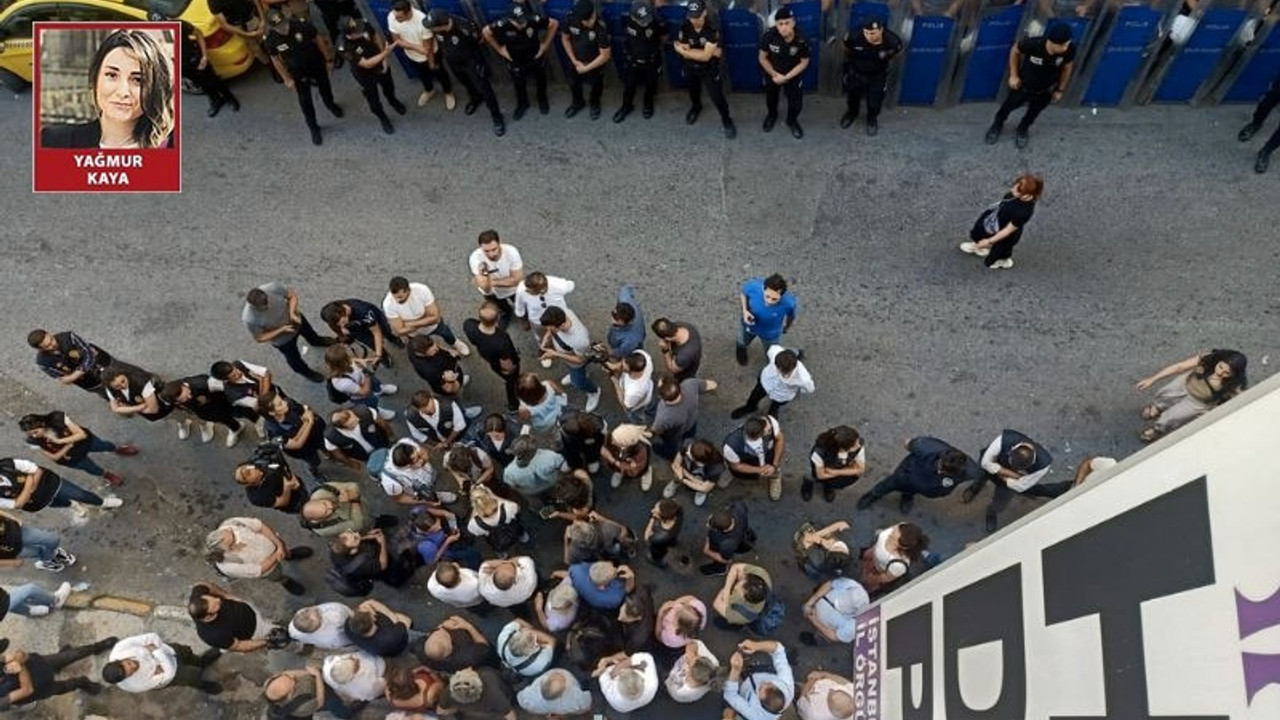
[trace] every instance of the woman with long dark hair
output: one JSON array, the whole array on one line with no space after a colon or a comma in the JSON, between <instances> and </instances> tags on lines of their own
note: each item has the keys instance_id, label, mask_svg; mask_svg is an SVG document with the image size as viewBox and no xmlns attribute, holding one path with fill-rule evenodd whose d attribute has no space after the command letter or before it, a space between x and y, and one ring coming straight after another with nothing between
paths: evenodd
<instances>
[{"instance_id":1,"label":"woman with long dark hair","mask_svg":"<svg viewBox=\"0 0 1280 720\"><path fill-rule=\"evenodd\" d=\"M857 430L849 426L841 425L826 430L816 438L809 457L810 473L801 483L801 499L807 502L811 498L815 483L821 486L824 499L828 502L834 501L837 490L849 487L859 480L865 472L865 447Z\"/></svg>"},{"instance_id":2,"label":"woman with long dark hair","mask_svg":"<svg viewBox=\"0 0 1280 720\"><path fill-rule=\"evenodd\" d=\"M49 148L145 149L166 147L171 144L171 134L175 127L174 96L174 75L171 53L165 51L153 32L134 29L120 29L109 34L95 52L89 71L89 79L98 118L85 123L43 127L41 133L41 146Z\"/></svg>"},{"instance_id":3,"label":"woman with long dark hair","mask_svg":"<svg viewBox=\"0 0 1280 720\"><path fill-rule=\"evenodd\" d=\"M1150 442L1198 417L1243 391L1247 386L1247 358L1236 350L1214 349L1168 366L1153 375L1139 381L1136 385L1137 390L1145 390L1166 377L1177 376L1157 390L1155 401L1143 408L1142 417L1151 423L1139 436L1143 442Z\"/></svg>"},{"instance_id":4,"label":"woman with long dark hair","mask_svg":"<svg viewBox=\"0 0 1280 720\"><path fill-rule=\"evenodd\" d=\"M1036 203L1045 188L1043 179L1033 174L1022 174L1001 200L984 210L971 230L970 240L960 244L960 250L984 258L984 264L991 269L1007 269L1013 267L1012 253L1014 247L1020 240L1023 230L1034 213Z\"/></svg>"}]
</instances>

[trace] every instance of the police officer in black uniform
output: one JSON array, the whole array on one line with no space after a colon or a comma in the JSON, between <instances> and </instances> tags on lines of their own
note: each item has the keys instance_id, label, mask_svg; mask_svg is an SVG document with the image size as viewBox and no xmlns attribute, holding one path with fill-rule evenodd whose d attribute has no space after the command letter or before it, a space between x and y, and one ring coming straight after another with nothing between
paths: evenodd
<instances>
[{"instance_id":1,"label":"police officer in black uniform","mask_svg":"<svg viewBox=\"0 0 1280 720\"><path fill-rule=\"evenodd\" d=\"M561 34L562 45L572 65L569 75L572 102L565 112L567 119L576 116L587 104L583 91L584 85L590 85L590 119L598 119L601 113L600 103L603 90L604 68L611 58L611 49L608 29L599 19L593 0L577 0L571 13L569 25Z\"/></svg>"},{"instance_id":2,"label":"police officer in black uniform","mask_svg":"<svg viewBox=\"0 0 1280 720\"><path fill-rule=\"evenodd\" d=\"M469 100L464 109L465 114L472 115L483 101L491 114L494 134L500 137L506 133L505 122L489 79L489 69L480 44L480 33L471 21L451 15L442 8L432 8L426 15L422 25L432 31L449 67L468 93Z\"/></svg>"},{"instance_id":3,"label":"police officer in black uniform","mask_svg":"<svg viewBox=\"0 0 1280 720\"><path fill-rule=\"evenodd\" d=\"M546 115L550 109L547 91L546 57L550 50L552 41L559 28L559 21L531 9L521 0L516 0L506 16L484 27L482 31L483 38L498 55L505 61L515 89L517 103L512 118L519 121L529 109L528 80L532 77L535 83L536 96L540 113Z\"/></svg>"},{"instance_id":4,"label":"police officer in black uniform","mask_svg":"<svg viewBox=\"0 0 1280 720\"><path fill-rule=\"evenodd\" d=\"M360 17L360 13L353 0L312 0L320 12L332 44L337 45L341 32L346 25L340 19L344 17ZM340 67L343 59L339 55L335 66ZM307 19L305 15L301 19Z\"/></svg>"},{"instance_id":5,"label":"police officer in black uniform","mask_svg":"<svg viewBox=\"0 0 1280 720\"><path fill-rule=\"evenodd\" d=\"M901 40L896 34L885 28L882 19L875 17L865 19L858 31L846 33L844 40L845 61L843 78L847 97L847 110L840 120L841 129L850 127L858 116L862 97L866 99L867 115L866 134L872 137L878 133L878 120L886 90L888 68L890 63L901 51L903 47Z\"/></svg>"},{"instance_id":6,"label":"police officer in black uniform","mask_svg":"<svg viewBox=\"0 0 1280 720\"><path fill-rule=\"evenodd\" d=\"M148 19L154 22L176 20L181 24L181 46L182 78L189 80L205 94L209 101L208 117L215 117L225 105L230 104L233 110L238 112L240 105L237 98L233 95L226 84L216 73L211 66L207 56L205 40L203 34L187 21L171 17L158 5L153 5L148 15Z\"/></svg>"},{"instance_id":7,"label":"police officer in black uniform","mask_svg":"<svg viewBox=\"0 0 1280 720\"><path fill-rule=\"evenodd\" d=\"M999 139L1005 121L1014 110L1025 104L1027 109L1015 130L1015 146L1021 150L1029 143L1029 128L1041 112L1051 103L1060 101L1071 77L1075 54L1075 49L1070 28L1066 24L1058 23L1050 26L1044 36L1024 38L1011 48L1009 60L1009 93L984 136L985 144L995 144Z\"/></svg>"},{"instance_id":8,"label":"police officer in black uniform","mask_svg":"<svg viewBox=\"0 0 1280 720\"><path fill-rule=\"evenodd\" d=\"M311 85L315 84L322 100L330 112L339 119L344 115L343 110L334 100L329 78L333 68L332 49L327 39L320 35L314 25L307 21L288 17L276 7L267 12L268 30L264 41L273 64L287 88L296 92L313 144L321 145L322 138L311 93Z\"/></svg>"},{"instance_id":9,"label":"police officer in black uniform","mask_svg":"<svg viewBox=\"0 0 1280 720\"><path fill-rule=\"evenodd\" d=\"M622 123L634 109L634 96L641 83L645 88L642 113L645 118L651 118L654 110L654 100L662 67L662 47L665 36L665 29L662 23L654 23L656 14L650 0L635 0L625 21L625 28L627 47L627 65L622 106L613 116L614 123Z\"/></svg>"},{"instance_id":10,"label":"police officer in black uniform","mask_svg":"<svg viewBox=\"0 0 1280 720\"><path fill-rule=\"evenodd\" d=\"M338 56L347 58L352 75L360 86L371 112L379 119L383 131L388 134L394 133L394 127L384 111L379 95L379 88L395 112L403 116L408 109L395 95L394 83L387 60L394 49L394 45L387 45L368 22L357 16L346 19L338 48Z\"/></svg>"},{"instance_id":11,"label":"police officer in black uniform","mask_svg":"<svg viewBox=\"0 0 1280 720\"><path fill-rule=\"evenodd\" d=\"M719 111L725 137L731 139L736 138L736 129L729 113L728 105L723 92L720 68L720 58L723 53L720 43L720 31L707 19L707 11L703 0L691 0L687 5L687 13L674 44L674 49L683 58L692 106L686 116L686 124L696 123L702 109L701 101L702 89L705 85L712 102Z\"/></svg>"},{"instance_id":12,"label":"police officer in black uniform","mask_svg":"<svg viewBox=\"0 0 1280 720\"><path fill-rule=\"evenodd\" d=\"M804 132L797 120L803 106L802 77L810 62L810 49L807 40L796 26L793 11L786 5L775 11L775 26L765 32L760 42L758 60L765 73L766 115L762 127L765 132L771 131L777 120L779 95L785 93L787 100L787 110L786 123L795 139L802 139Z\"/></svg>"}]
</instances>

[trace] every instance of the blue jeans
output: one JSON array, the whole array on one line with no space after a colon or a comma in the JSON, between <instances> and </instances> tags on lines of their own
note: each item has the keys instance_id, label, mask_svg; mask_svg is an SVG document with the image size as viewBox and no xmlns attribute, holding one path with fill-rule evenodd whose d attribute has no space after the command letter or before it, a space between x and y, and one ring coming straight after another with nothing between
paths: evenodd
<instances>
[{"instance_id":1,"label":"blue jeans","mask_svg":"<svg viewBox=\"0 0 1280 720\"><path fill-rule=\"evenodd\" d=\"M96 494L85 489L62 477L57 493L50 502L48 507L57 507L62 508L69 507L72 501L94 506L99 506L103 505L103 499Z\"/></svg>"},{"instance_id":2,"label":"blue jeans","mask_svg":"<svg viewBox=\"0 0 1280 720\"><path fill-rule=\"evenodd\" d=\"M648 426L653 420L657 405L660 399L655 389L652 395L650 401L646 406L635 409L625 411L625 419L627 423L644 426Z\"/></svg>"},{"instance_id":3,"label":"blue jeans","mask_svg":"<svg viewBox=\"0 0 1280 720\"><path fill-rule=\"evenodd\" d=\"M35 584L31 583L5 589L9 596L9 612L26 617L30 617L30 610L32 606L44 606L52 609L56 604L56 597L50 592Z\"/></svg>"},{"instance_id":4,"label":"blue jeans","mask_svg":"<svg viewBox=\"0 0 1280 720\"><path fill-rule=\"evenodd\" d=\"M57 533L33 527L25 523L21 528L21 536L23 547L18 556L22 558L35 558L42 561L48 561L52 559L54 553L60 546L60 537Z\"/></svg>"},{"instance_id":5,"label":"blue jeans","mask_svg":"<svg viewBox=\"0 0 1280 720\"><path fill-rule=\"evenodd\" d=\"M88 454L103 452L110 452L114 453L118 448L115 444L95 436L94 435L85 457L78 461L73 463L61 463L66 466L75 468L96 477L101 477L105 474L103 468L90 458L89 459Z\"/></svg>"},{"instance_id":6,"label":"blue jeans","mask_svg":"<svg viewBox=\"0 0 1280 720\"><path fill-rule=\"evenodd\" d=\"M738 336L736 342L738 347L746 348L752 341L759 337L763 346L767 349L769 346L780 343L781 335L771 338L767 338L754 332L748 328L747 324L740 319Z\"/></svg>"},{"instance_id":7,"label":"blue jeans","mask_svg":"<svg viewBox=\"0 0 1280 720\"><path fill-rule=\"evenodd\" d=\"M589 394L599 393L599 389L590 378L586 368L589 367L585 364L579 367L570 367L568 372L570 379L570 383L575 387Z\"/></svg>"},{"instance_id":8,"label":"blue jeans","mask_svg":"<svg viewBox=\"0 0 1280 720\"><path fill-rule=\"evenodd\" d=\"M366 406L376 411L379 407L380 391L383 383L375 376L370 374L371 385L370 394L362 398L350 397L352 404Z\"/></svg>"},{"instance_id":9,"label":"blue jeans","mask_svg":"<svg viewBox=\"0 0 1280 720\"><path fill-rule=\"evenodd\" d=\"M440 337L447 345L452 346L457 342L457 337L449 326L445 321L441 320L433 330L427 336L434 335Z\"/></svg>"}]
</instances>

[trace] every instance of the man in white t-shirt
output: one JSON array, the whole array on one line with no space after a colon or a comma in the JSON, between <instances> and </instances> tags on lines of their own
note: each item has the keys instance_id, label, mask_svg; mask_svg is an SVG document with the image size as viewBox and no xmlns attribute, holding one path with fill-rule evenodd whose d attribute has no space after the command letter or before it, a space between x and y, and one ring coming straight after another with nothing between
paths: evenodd
<instances>
[{"instance_id":1,"label":"man in white t-shirt","mask_svg":"<svg viewBox=\"0 0 1280 720\"><path fill-rule=\"evenodd\" d=\"M441 338L459 357L467 357L471 352L465 342L459 340L445 321L434 295L427 285L420 283L411 283L403 276L395 276L390 281L388 294L383 298L382 306L392 330L398 337L406 339L410 337L435 335Z\"/></svg>"},{"instance_id":2,"label":"man in white t-shirt","mask_svg":"<svg viewBox=\"0 0 1280 720\"><path fill-rule=\"evenodd\" d=\"M288 627L288 632L291 638L305 645L310 645L323 650L336 650L350 647L352 644L345 631L345 623L352 613L351 608L341 603L329 602L300 609L294 615Z\"/></svg>"},{"instance_id":3,"label":"man in white t-shirt","mask_svg":"<svg viewBox=\"0 0 1280 720\"><path fill-rule=\"evenodd\" d=\"M431 463L429 450L405 437L390 448L379 476L379 480L385 493L398 504L415 505L427 502L452 503L458 499L457 493L435 490L436 472Z\"/></svg>"},{"instance_id":4,"label":"man in white t-shirt","mask_svg":"<svg viewBox=\"0 0 1280 720\"><path fill-rule=\"evenodd\" d=\"M815 670L809 674L796 699L796 708L801 720L847 720L853 717L856 710L854 685L851 680L829 672Z\"/></svg>"},{"instance_id":5,"label":"man in white t-shirt","mask_svg":"<svg viewBox=\"0 0 1280 720\"><path fill-rule=\"evenodd\" d=\"M573 292L576 286L574 282L557 276L549 276L541 272L532 272L518 286L514 297L516 317L520 318L522 328L527 330L539 326L543 312L549 307L556 307L567 309L567 295Z\"/></svg>"},{"instance_id":6,"label":"man in white t-shirt","mask_svg":"<svg viewBox=\"0 0 1280 720\"><path fill-rule=\"evenodd\" d=\"M800 360L801 352L773 345L767 349L768 363L761 371L756 384L750 393L744 405L731 411L731 418L738 419L754 412L761 400L767 397L770 401L768 414L773 417L778 417L781 409L802 392L809 394L815 392L815 384L808 370Z\"/></svg>"},{"instance_id":7,"label":"man in white t-shirt","mask_svg":"<svg viewBox=\"0 0 1280 720\"><path fill-rule=\"evenodd\" d=\"M804 605L804 615L817 631L817 635L810 632L801 632L801 640L806 644L817 644L819 637L830 642L851 643L855 637L857 615L870 603L869 595L861 585L851 578L841 577L822 583Z\"/></svg>"},{"instance_id":8,"label":"man in white t-shirt","mask_svg":"<svg viewBox=\"0 0 1280 720\"><path fill-rule=\"evenodd\" d=\"M505 559L490 559L482 563L478 572L479 578L479 592L484 599L491 604L500 607L512 607L528 600L534 594L538 581L536 566L534 560L526 555Z\"/></svg>"},{"instance_id":9,"label":"man in white t-shirt","mask_svg":"<svg viewBox=\"0 0 1280 720\"><path fill-rule=\"evenodd\" d=\"M652 421L656 400L652 358L645 350L636 350L618 361L610 361L607 365L614 384L618 399L624 410L627 423L639 425L647 427Z\"/></svg>"},{"instance_id":10,"label":"man in white t-shirt","mask_svg":"<svg viewBox=\"0 0 1280 720\"><path fill-rule=\"evenodd\" d=\"M518 287L524 279L523 262L520 251L513 245L501 242L499 235L494 229L482 231L478 238L478 247L470 254L468 263L474 285L484 295L497 301L500 307L500 327L505 330L514 313L514 300Z\"/></svg>"},{"instance_id":11,"label":"man in white t-shirt","mask_svg":"<svg viewBox=\"0 0 1280 720\"><path fill-rule=\"evenodd\" d=\"M397 43L408 60L415 65L424 89L417 102L419 107L425 106L434 95L433 81L438 79L445 94L446 108L451 111L456 107L456 99L452 91L452 83L442 61L442 57L431 30L424 26L425 13L412 6L409 0L395 0L387 17L388 32L392 41Z\"/></svg>"},{"instance_id":12,"label":"man in white t-shirt","mask_svg":"<svg viewBox=\"0 0 1280 720\"><path fill-rule=\"evenodd\" d=\"M567 366L569 373L561 381L562 385L570 384L588 394L584 408L586 412L594 411L600 400L600 390L591 379L587 371L591 342L589 331L585 325L573 311L558 307L548 307L543 312L540 319L543 335L540 348L540 359L562 360Z\"/></svg>"},{"instance_id":13,"label":"man in white t-shirt","mask_svg":"<svg viewBox=\"0 0 1280 720\"><path fill-rule=\"evenodd\" d=\"M440 561L428 581L427 590L432 597L444 603L457 608L468 608L485 602L480 593L478 572L449 561Z\"/></svg>"},{"instance_id":14,"label":"man in white t-shirt","mask_svg":"<svg viewBox=\"0 0 1280 720\"><path fill-rule=\"evenodd\" d=\"M382 698L386 687L384 678L386 669L384 659L364 652L359 651L344 654L327 656L323 661L322 674L325 683L347 702L367 702Z\"/></svg>"},{"instance_id":15,"label":"man in white t-shirt","mask_svg":"<svg viewBox=\"0 0 1280 720\"><path fill-rule=\"evenodd\" d=\"M648 653L636 653L629 656L624 653L620 653L601 659L592 675L599 678L601 693L612 708L620 713L629 713L648 705L654 698L660 685L653 656Z\"/></svg>"}]
</instances>

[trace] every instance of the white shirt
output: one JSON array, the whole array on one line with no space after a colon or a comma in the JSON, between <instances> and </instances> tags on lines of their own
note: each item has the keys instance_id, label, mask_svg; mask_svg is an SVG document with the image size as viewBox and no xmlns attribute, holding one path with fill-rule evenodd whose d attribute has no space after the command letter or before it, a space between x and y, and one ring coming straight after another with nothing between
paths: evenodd
<instances>
[{"instance_id":1,"label":"white shirt","mask_svg":"<svg viewBox=\"0 0 1280 720\"><path fill-rule=\"evenodd\" d=\"M817 621L827 628L835 632L840 642L849 643L853 641L855 635L857 614L871 602L865 589L857 582L850 578L840 577L831 581L831 586L827 593L820 598L814 606Z\"/></svg>"},{"instance_id":2,"label":"white shirt","mask_svg":"<svg viewBox=\"0 0 1280 720\"><path fill-rule=\"evenodd\" d=\"M687 684L689 665L686 655L681 654L673 666L665 681L666 690L673 700L682 703L693 703L703 698L712 688L712 683L698 687L692 687ZM714 666L719 667L718 660L701 640L694 640L690 642L696 646L698 656L708 659Z\"/></svg>"},{"instance_id":3,"label":"white shirt","mask_svg":"<svg viewBox=\"0 0 1280 720\"><path fill-rule=\"evenodd\" d=\"M882 572L887 572L894 577L901 577L906 574L909 567L909 561L905 558L891 552L888 547L889 538L895 527L883 529L878 532L876 542L874 546L874 558L877 569Z\"/></svg>"},{"instance_id":4,"label":"white shirt","mask_svg":"<svg viewBox=\"0 0 1280 720\"><path fill-rule=\"evenodd\" d=\"M459 581L455 587L450 588L443 585L437 580L435 572L429 578L427 587L428 593L438 600L454 607L463 608L473 607L483 602L479 588L479 578L477 572L467 568L458 567Z\"/></svg>"},{"instance_id":5,"label":"white shirt","mask_svg":"<svg viewBox=\"0 0 1280 720\"><path fill-rule=\"evenodd\" d=\"M310 633L302 632L291 622L288 628L289 636L300 643L312 645L323 650L335 650L350 647L352 644L345 632L345 623L352 614L352 610L342 603L330 602L315 606L321 617L321 626L315 631Z\"/></svg>"},{"instance_id":6,"label":"white shirt","mask_svg":"<svg viewBox=\"0 0 1280 720\"><path fill-rule=\"evenodd\" d=\"M589 713L592 706L592 697L590 691L583 689L575 678L565 670L552 669L535 679L517 694L517 702L526 712L539 715L557 714L570 716ZM541 688L544 681L555 673L564 677L565 691L557 698L548 700L543 697Z\"/></svg>"},{"instance_id":7,"label":"white shirt","mask_svg":"<svg viewBox=\"0 0 1280 720\"><path fill-rule=\"evenodd\" d=\"M544 599L543 613L546 623L546 629L553 633L567 631L573 624L576 619L581 599L576 599L568 609L562 610L553 609L545 600L549 598L551 594L549 590ZM559 585L572 586L572 580L567 575L561 579Z\"/></svg>"},{"instance_id":8,"label":"white shirt","mask_svg":"<svg viewBox=\"0 0 1280 720\"><path fill-rule=\"evenodd\" d=\"M423 45L429 40L433 38L433 33L422 25L425 15L422 11L411 7L411 16L409 20L401 22L396 19L394 11L387 14L387 21L389 33L399 36L406 41L414 44ZM427 56L409 48L401 47L405 54L409 59L419 63L427 61Z\"/></svg>"},{"instance_id":9,"label":"white shirt","mask_svg":"<svg viewBox=\"0 0 1280 720\"><path fill-rule=\"evenodd\" d=\"M775 673L759 672L749 677L744 675L742 682L726 681L723 690L723 697L726 703L746 720L773 720L781 716L770 712L761 706L757 689L766 683L772 684L784 694L784 710L792 701L795 690L793 674L786 655L785 649L780 645L770 654Z\"/></svg>"},{"instance_id":10,"label":"white shirt","mask_svg":"<svg viewBox=\"0 0 1280 720\"><path fill-rule=\"evenodd\" d=\"M354 365L347 374L333 378L329 381L334 389L339 392L350 397L359 395L366 373L359 365Z\"/></svg>"},{"instance_id":11,"label":"white shirt","mask_svg":"<svg viewBox=\"0 0 1280 720\"><path fill-rule=\"evenodd\" d=\"M515 581L509 589L501 590L493 583L493 561L487 561L479 568L479 591L482 597L491 604L500 607L511 607L527 601L535 592L537 584L537 575L535 561L526 555L509 559L517 564L518 568Z\"/></svg>"},{"instance_id":12,"label":"white shirt","mask_svg":"<svg viewBox=\"0 0 1280 720\"><path fill-rule=\"evenodd\" d=\"M557 350L563 352L572 352L579 355L586 355L590 348L591 343L589 331L573 311L566 309L564 311L570 328L565 332L558 329L553 332L558 340L552 340L552 346Z\"/></svg>"},{"instance_id":13,"label":"white shirt","mask_svg":"<svg viewBox=\"0 0 1280 720\"><path fill-rule=\"evenodd\" d=\"M361 651L328 656L323 660L322 677L327 685L348 701L371 701L383 698L385 691L385 661L381 658ZM344 684L335 682L332 676L332 669L338 660L352 655L358 659L359 667L351 681Z\"/></svg>"},{"instance_id":14,"label":"white shirt","mask_svg":"<svg viewBox=\"0 0 1280 720\"><path fill-rule=\"evenodd\" d=\"M651 402L654 385L652 378L653 368L653 362L651 357L646 351L638 350L637 352L645 357L645 365L639 378L632 378L629 372L624 372L619 378L623 393L623 403L626 409L633 410L644 408Z\"/></svg>"},{"instance_id":15,"label":"white shirt","mask_svg":"<svg viewBox=\"0 0 1280 720\"><path fill-rule=\"evenodd\" d=\"M848 461L848 453L844 451L837 453L837 457L842 464L842 467L847 468L857 464L861 464L865 466L865 443L856 454L852 462ZM825 462L818 451L811 452L810 461L817 467L821 467L825 466Z\"/></svg>"},{"instance_id":16,"label":"white shirt","mask_svg":"<svg viewBox=\"0 0 1280 720\"><path fill-rule=\"evenodd\" d=\"M367 441L358 424L353 428L345 428L335 424L331 424L334 430L340 434L354 440L357 444L361 446L366 453L372 453L374 449L372 445ZM326 437L324 440L325 449L331 452L338 449L336 445Z\"/></svg>"},{"instance_id":17,"label":"white shirt","mask_svg":"<svg viewBox=\"0 0 1280 720\"><path fill-rule=\"evenodd\" d=\"M257 387L261 378L265 377L268 372L266 367L239 360L238 364L243 366L243 370L247 370L247 373L242 373L244 376L242 382L237 384L245 384ZM258 399L256 393L251 395L246 395L235 401L234 405L249 408L256 411L258 403ZM225 381L223 384L225 390Z\"/></svg>"},{"instance_id":18,"label":"white shirt","mask_svg":"<svg viewBox=\"0 0 1280 720\"><path fill-rule=\"evenodd\" d=\"M811 685L808 693L796 699L796 706L801 720L839 720L830 709L826 700L833 690L841 690L847 693L851 698L856 697L853 681L838 682L830 678L823 677L817 680Z\"/></svg>"},{"instance_id":19,"label":"white shirt","mask_svg":"<svg viewBox=\"0 0 1280 720\"><path fill-rule=\"evenodd\" d=\"M177 660L175 650L168 645L155 633L148 633L119 640L109 654L108 661L132 660L138 663L138 669L115 686L129 693L141 693L165 687L173 681L177 667Z\"/></svg>"},{"instance_id":20,"label":"white shirt","mask_svg":"<svg viewBox=\"0 0 1280 720\"><path fill-rule=\"evenodd\" d=\"M514 522L519 512L519 505L513 501L497 498L499 509L493 514L487 517L481 516L480 520L490 527L496 527ZM477 520L477 516L473 514L470 518L468 524L468 531L473 535L479 537L487 537L490 533Z\"/></svg>"},{"instance_id":21,"label":"white shirt","mask_svg":"<svg viewBox=\"0 0 1280 720\"><path fill-rule=\"evenodd\" d=\"M429 306L435 302L434 295L427 285L420 283L410 283L408 295L403 303L396 301L392 293L388 292L382 302L383 311L388 319L398 318L404 321L410 321L415 320L423 316ZM437 324L418 328L409 333L410 336L425 335L436 330Z\"/></svg>"},{"instance_id":22,"label":"white shirt","mask_svg":"<svg viewBox=\"0 0 1280 720\"><path fill-rule=\"evenodd\" d=\"M437 397L435 404L435 411L429 415L414 407L410 407L405 410L406 423L411 437L418 443L426 443L431 439L413 423L407 421L411 415L424 421L434 429L441 438L447 437L448 433L440 431L441 413L443 402ZM465 414L460 405L455 401L449 401L449 408L453 429L460 431L464 430L467 425Z\"/></svg>"},{"instance_id":23,"label":"white shirt","mask_svg":"<svg viewBox=\"0 0 1280 720\"><path fill-rule=\"evenodd\" d=\"M555 647L539 645L536 653L532 656L516 656L510 650L509 646L510 638L521 629L521 625L513 620L503 627L498 636L495 644L501 661L506 667L520 676L529 677L535 676L546 670L550 665L555 653Z\"/></svg>"},{"instance_id":24,"label":"white shirt","mask_svg":"<svg viewBox=\"0 0 1280 720\"><path fill-rule=\"evenodd\" d=\"M640 671L644 678L643 692L636 700L629 700L622 697L618 688L618 679L613 677L611 671L604 672L599 678L600 689L607 702L619 713L628 713L643 707L651 702L656 695L660 683L656 671L656 664L652 655L648 653L637 653L630 656L630 661L634 666L644 662L644 669Z\"/></svg>"},{"instance_id":25,"label":"white shirt","mask_svg":"<svg viewBox=\"0 0 1280 720\"><path fill-rule=\"evenodd\" d=\"M276 552L276 544L262 532L263 523L255 518L234 517L226 520L219 526L218 530L230 530L233 536L233 548L224 550L224 561L215 563L218 570L226 576L240 578L258 578L263 576L262 562ZM236 544L244 547L235 548Z\"/></svg>"},{"instance_id":26,"label":"white shirt","mask_svg":"<svg viewBox=\"0 0 1280 720\"><path fill-rule=\"evenodd\" d=\"M757 457L762 457L765 463L771 462L772 458L764 456L764 435L754 440L744 434L743 438L746 446L752 450ZM735 450L726 443L722 448L722 454L725 461L729 463L738 463L743 461ZM781 432L779 423L774 417L767 415L763 416L769 424L776 443L776 437Z\"/></svg>"},{"instance_id":27,"label":"white shirt","mask_svg":"<svg viewBox=\"0 0 1280 720\"><path fill-rule=\"evenodd\" d=\"M980 463L983 469L994 475L1004 468L997 462L998 455L1003 451L1003 434L995 439L987 448L982 457ZM1038 471L1026 474L1018 478L1004 481L1008 488L1020 493L1035 485L1045 477L1051 469L1051 465Z\"/></svg>"},{"instance_id":28,"label":"white shirt","mask_svg":"<svg viewBox=\"0 0 1280 720\"><path fill-rule=\"evenodd\" d=\"M575 289L575 282L563 278L552 276L547 276L547 289L545 293L538 295L529 292L523 280L516 288L514 305L516 316L525 318L535 326L539 325L543 313L547 307L557 307L568 311L566 296Z\"/></svg>"},{"instance_id":29,"label":"white shirt","mask_svg":"<svg viewBox=\"0 0 1280 720\"><path fill-rule=\"evenodd\" d=\"M40 469L34 462L19 458L13 458L12 462L15 468L15 474L20 476L25 475L30 475L36 472ZM0 498L0 508L9 509L14 509L17 507L13 498ZM16 477L13 481L4 475L0 475L0 487L17 487Z\"/></svg>"},{"instance_id":30,"label":"white shirt","mask_svg":"<svg viewBox=\"0 0 1280 720\"><path fill-rule=\"evenodd\" d=\"M392 458L393 452L396 446L406 444L417 448L416 443L408 439L402 439L388 450L386 461L380 474L379 479L384 491L388 496L393 497L412 492L416 485L428 490L433 489L436 472L429 462L421 467L403 466L396 466Z\"/></svg>"},{"instance_id":31,"label":"white shirt","mask_svg":"<svg viewBox=\"0 0 1280 720\"><path fill-rule=\"evenodd\" d=\"M776 356L785 349L779 345L773 345L766 351L770 362L762 370L760 374L760 383L770 399L779 402L788 402L794 399L800 392L813 393L815 389L814 383L807 369L802 362L798 361L795 368L789 376L784 377L774 363Z\"/></svg>"},{"instance_id":32,"label":"white shirt","mask_svg":"<svg viewBox=\"0 0 1280 720\"><path fill-rule=\"evenodd\" d=\"M491 260L486 257L482 248L476 248L469 257L469 265L472 275L480 274L481 268L487 266L490 270L489 275L490 279L505 279L510 277L514 271L524 269L521 254L515 246L504 243L500 243L501 254L497 260ZM511 287L493 287L491 294L498 298L509 298L516 295L519 286ZM393 26L390 31L396 32Z\"/></svg>"}]
</instances>

